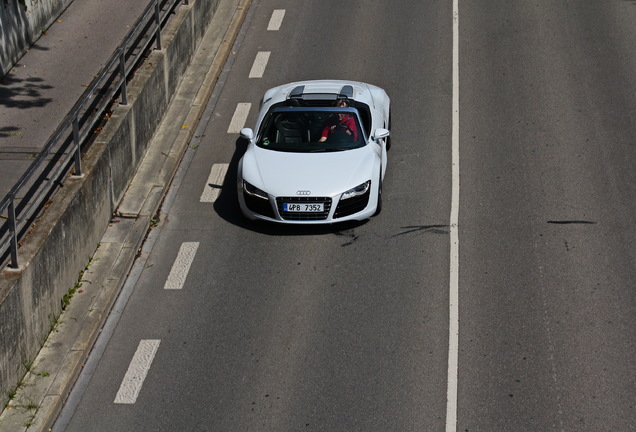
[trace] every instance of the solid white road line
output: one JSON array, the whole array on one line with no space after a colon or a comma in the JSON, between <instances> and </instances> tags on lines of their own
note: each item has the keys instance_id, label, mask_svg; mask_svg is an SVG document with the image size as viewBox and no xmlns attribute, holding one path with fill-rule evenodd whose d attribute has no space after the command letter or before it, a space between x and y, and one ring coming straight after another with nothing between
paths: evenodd
<instances>
[{"instance_id":1,"label":"solid white road line","mask_svg":"<svg viewBox=\"0 0 636 432\"><path fill-rule=\"evenodd\" d=\"M285 14L285 10L283 9L276 9L278 10L274 10L270 19L267 29L269 31L278 31L280 28Z\"/></svg>"},{"instance_id":2,"label":"solid white road line","mask_svg":"<svg viewBox=\"0 0 636 432\"><path fill-rule=\"evenodd\" d=\"M249 74L249 78L262 78L267 64L270 56L271 52L267 51L258 52L255 59L252 67Z\"/></svg>"},{"instance_id":3,"label":"solid white road line","mask_svg":"<svg viewBox=\"0 0 636 432\"><path fill-rule=\"evenodd\" d=\"M114 401L114 403L123 404L134 404L138 396L148 371L159 347L160 340L141 340L127 371Z\"/></svg>"},{"instance_id":4,"label":"solid white road line","mask_svg":"<svg viewBox=\"0 0 636 432\"><path fill-rule=\"evenodd\" d=\"M458 0L453 0L453 20L452 79L453 84L452 97L452 196L450 222L450 272L449 301L449 343L448 362L447 395L446 432L456 432L457 424L457 407L459 332L459 206L460 181L459 158L459 16Z\"/></svg>"},{"instance_id":5,"label":"solid white road line","mask_svg":"<svg viewBox=\"0 0 636 432\"><path fill-rule=\"evenodd\" d=\"M251 108L251 103L239 103L234 113L227 131L229 133L239 133L245 124Z\"/></svg>"},{"instance_id":6,"label":"solid white road line","mask_svg":"<svg viewBox=\"0 0 636 432\"><path fill-rule=\"evenodd\" d=\"M200 199L200 202L205 203L214 203L218 197L222 188L229 164L214 164L211 168L211 170Z\"/></svg>"},{"instance_id":7,"label":"solid white road line","mask_svg":"<svg viewBox=\"0 0 636 432\"><path fill-rule=\"evenodd\" d=\"M172 267L169 275L164 285L164 289L173 290L183 289L189 270L194 259L199 246L199 242L184 242L181 246Z\"/></svg>"}]
</instances>

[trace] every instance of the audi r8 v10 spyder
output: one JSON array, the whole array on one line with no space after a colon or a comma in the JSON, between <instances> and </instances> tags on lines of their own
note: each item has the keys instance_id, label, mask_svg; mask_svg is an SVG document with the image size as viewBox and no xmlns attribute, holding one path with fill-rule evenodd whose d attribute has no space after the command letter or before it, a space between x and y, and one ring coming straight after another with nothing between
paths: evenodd
<instances>
[{"instance_id":1,"label":"audi r8 v10 spyder","mask_svg":"<svg viewBox=\"0 0 636 432\"><path fill-rule=\"evenodd\" d=\"M240 209L247 218L283 223L306 224L333 223L352 220L365 220L380 212L382 204L382 184L387 164L387 150L390 144L390 100L384 89L360 82L336 80L316 80L286 84L269 90L264 94L254 130L247 127L241 130L241 136L250 142L238 165L237 186Z\"/></svg>"}]
</instances>

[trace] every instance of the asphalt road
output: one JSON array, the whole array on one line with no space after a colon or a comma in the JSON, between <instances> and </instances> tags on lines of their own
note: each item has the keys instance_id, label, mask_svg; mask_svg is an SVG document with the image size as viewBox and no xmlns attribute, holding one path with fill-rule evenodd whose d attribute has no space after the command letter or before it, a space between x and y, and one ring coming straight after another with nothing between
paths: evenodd
<instances>
[{"instance_id":1,"label":"asphalt road","mask_svg":"<svg viewBox=\"0 0 636 432\"><path fill-rule=\"evenodd\" d=\"M636 5L630 1L582 2L462 1L459 10L459 124L452 122L453 68L452 1L304 1L274 0L255 2L229 72L202 123L150 239L151 251L124 311L84 391L72 397L80 403L62 414L70 421L63 430L192 431L627 431L636 429L635 311L636 127ZM259 100L266 89L285 82L322 78L354 79L382 86L392 98L392 146L383 190L384 212L366 223L320 228L279 227L247 222L239 216L234 190L235 168L244 144L227 128L239 103L252 103L246 125L253 126ZM456 423L447 424L451 266L452 128L459 127L460 184L459 217L459 331ZM211 187L210 167L230 164L217 201L201 202L202 193ZM248 78L258 51L271 53L261 78ZM279 30L267 30L275 10L286 10ZM130 372L143 370L144 359L148 370L129 382ZM191 266L182 264L180 249L193 259ZM179 266L177 283L170 274L174 265Z\"/></svg>"}]
</instances>

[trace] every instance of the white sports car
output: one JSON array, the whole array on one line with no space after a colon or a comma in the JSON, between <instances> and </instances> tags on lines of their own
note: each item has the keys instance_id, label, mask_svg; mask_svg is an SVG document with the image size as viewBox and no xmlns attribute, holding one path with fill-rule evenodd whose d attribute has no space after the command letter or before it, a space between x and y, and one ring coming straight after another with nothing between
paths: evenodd
<instances>
[{"instance_id":1,"label":"white sports car","mask_svg":"<svg viewBox=\"0 0 636 432\"><path fill-rule=\"evenodd\" d=\"M238 165L238 199L242 213L248 218L283 223L305 224L332 223L350 220L363 220L381 212L382 183L386 169L390 122L390 99L383 89L366 83L335 80L318 80L291 83L268 90L263 98L255 129L243 128L240 135L250 142Z\"/></svg>"}]
</instances>

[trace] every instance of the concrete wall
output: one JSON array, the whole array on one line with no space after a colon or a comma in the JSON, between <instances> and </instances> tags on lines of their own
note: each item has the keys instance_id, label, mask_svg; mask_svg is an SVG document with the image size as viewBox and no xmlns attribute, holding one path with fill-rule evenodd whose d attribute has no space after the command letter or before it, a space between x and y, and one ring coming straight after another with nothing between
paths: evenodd
<instances>
[{"instance_id":1,"label":"concrete wall","mask_svg":"<svg viewBox=\"0 0 636 432\"><path fill-rule=\"evenodd\" d=\"M39 220L19 251L21 268L17 270L4 269L0 282L0 403L6 403L9 392L14 389L39 351L61 311L61 299L74 284L94 253L119 202L122 198L141 161L183 75L218 6L219 0L190 0L189 6L180 6L162 36L163 51L154 51L147 60L148 67L141 67L128 87L129 105L115 107L112 116L83 160L84 177L68 178L53 198L50 206Z\"/></svg>"},{"instance_id":2,"label":"concrete wall","mask_svg":"<svg viewBox=\"0 0 636 432\"><path fill-rule=\"evenodd\" d=\"M49 27L73 0L0 0L0 77L4 76L29 48L40 36L43 30Z\"/></svg>"}]
</instances>

